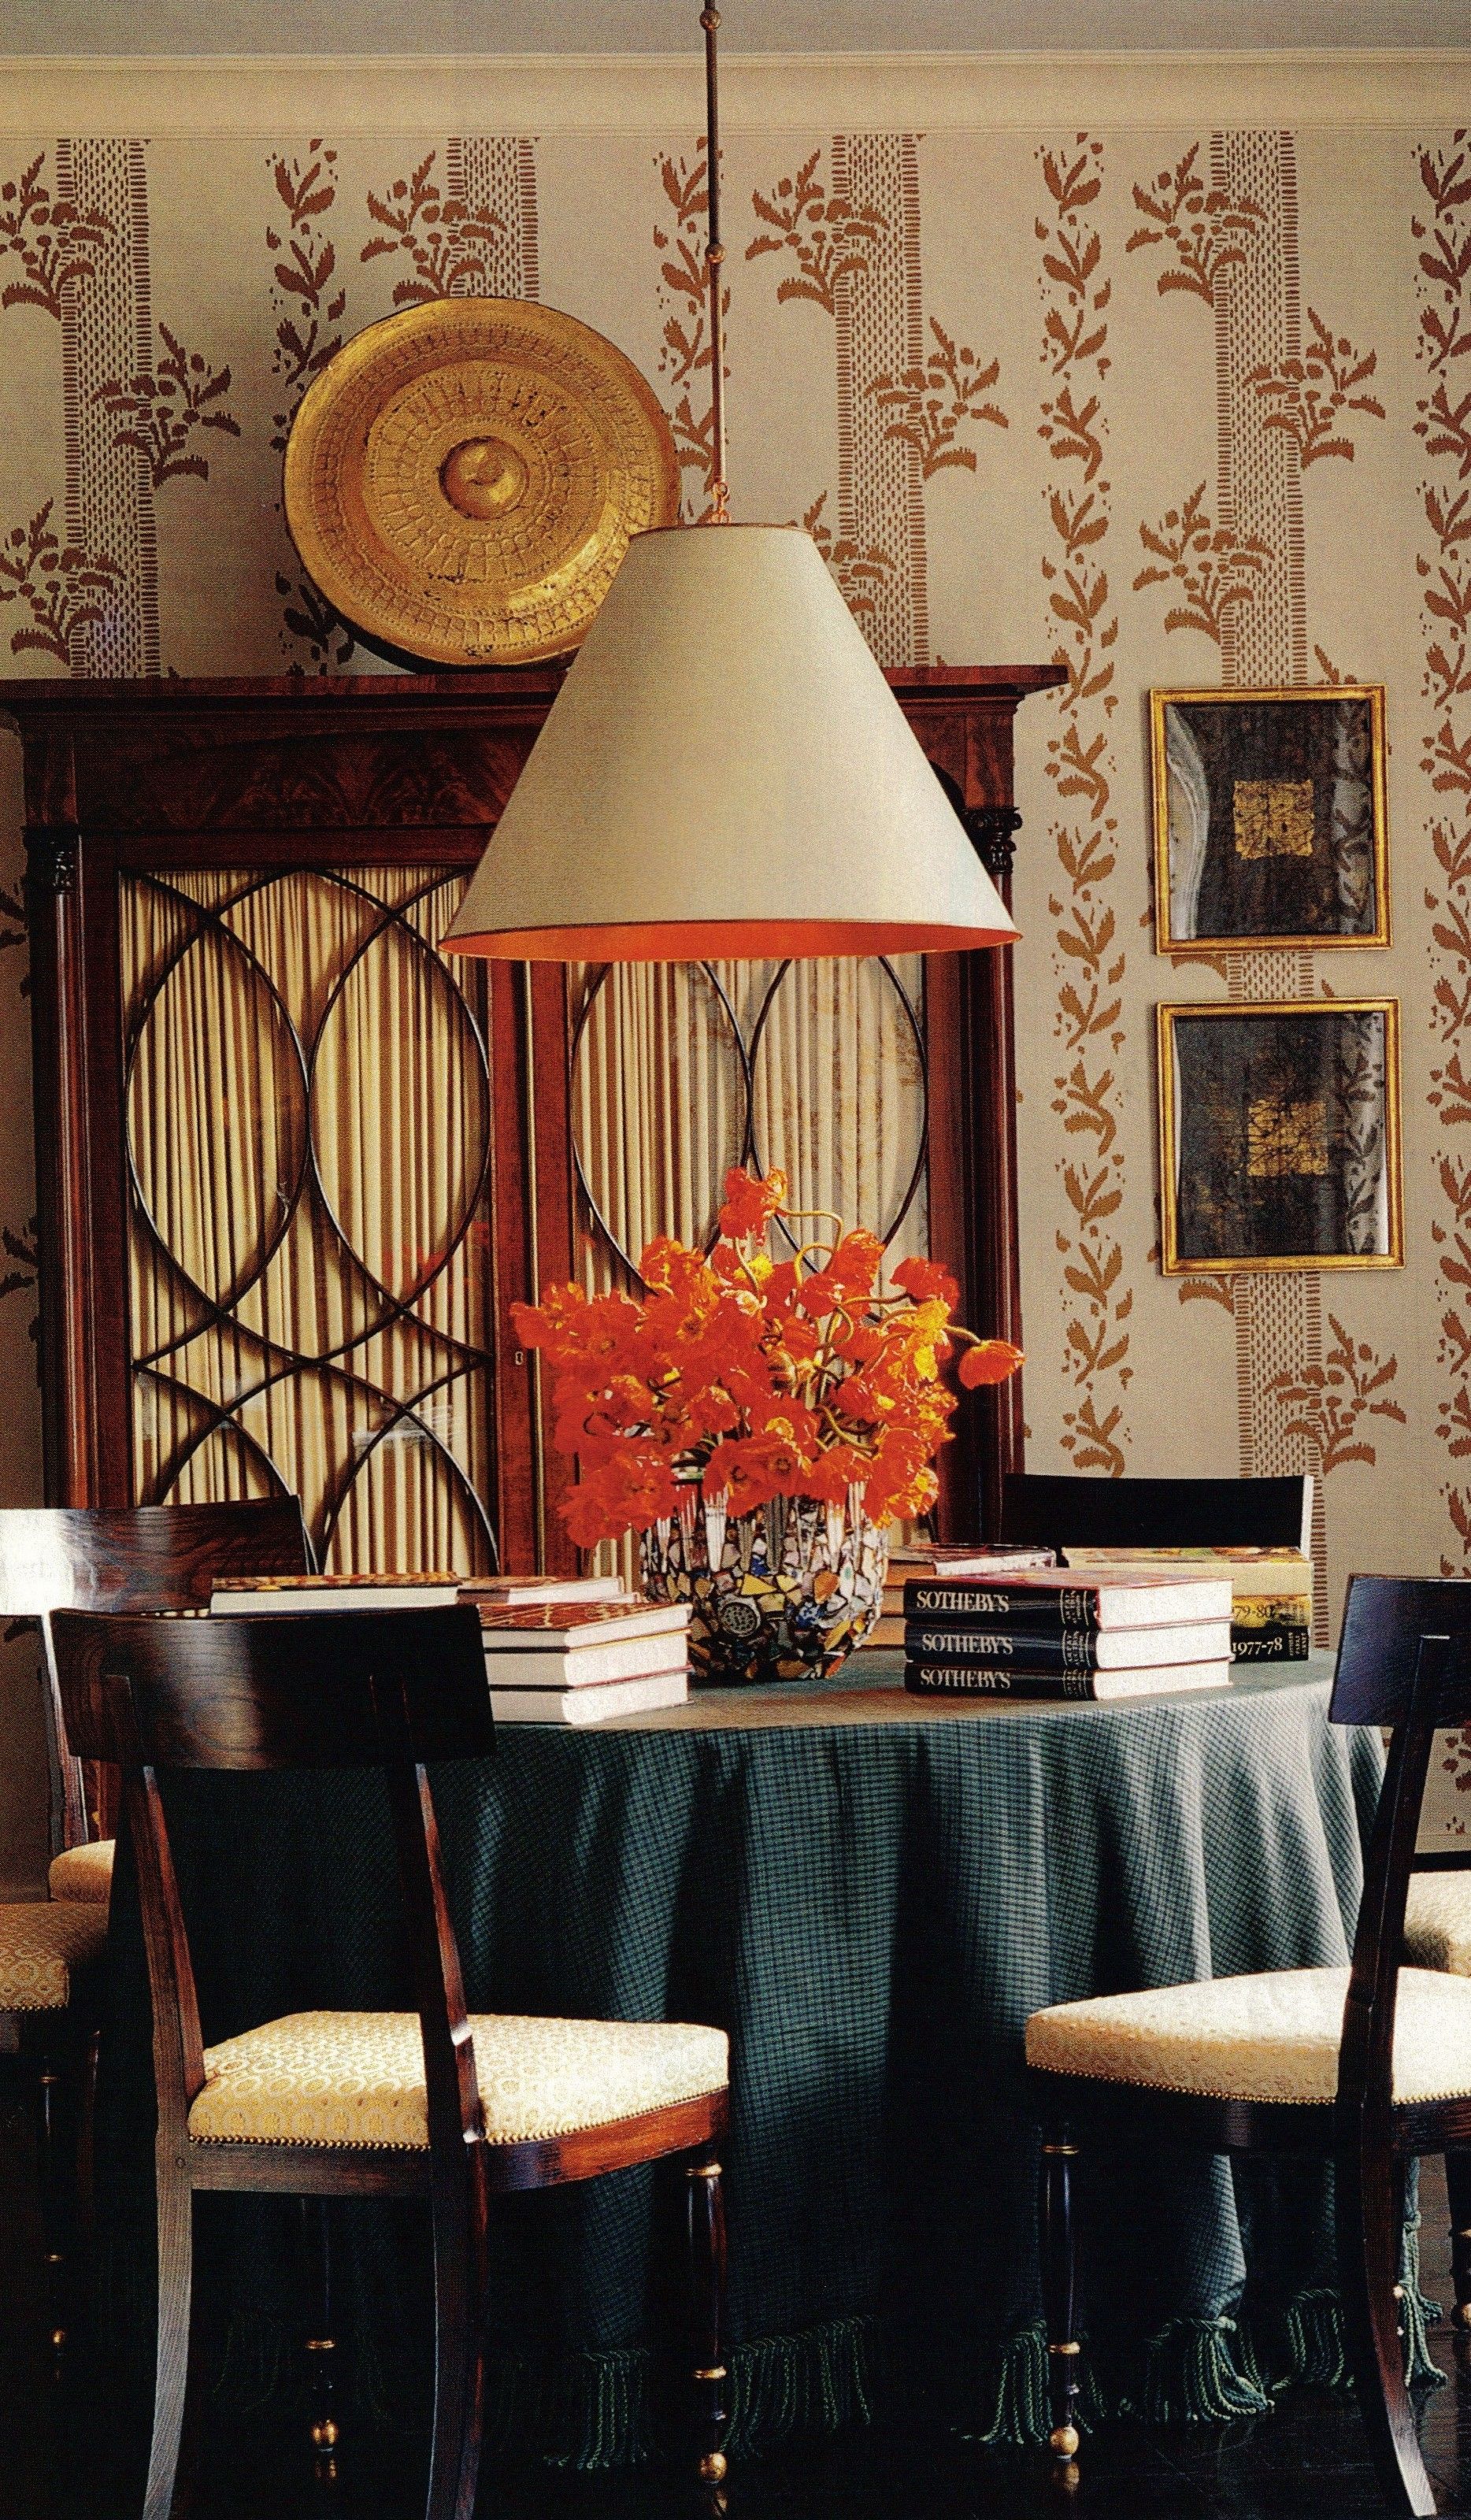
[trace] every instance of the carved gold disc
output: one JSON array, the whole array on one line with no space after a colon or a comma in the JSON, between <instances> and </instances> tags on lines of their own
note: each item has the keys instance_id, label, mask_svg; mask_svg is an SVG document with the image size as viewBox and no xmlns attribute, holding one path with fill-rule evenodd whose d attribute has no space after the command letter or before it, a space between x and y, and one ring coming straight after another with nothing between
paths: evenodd
<instances>
[{"instance_id":1,"label":"carved gold disc","mask_svg":"<svg viewBox=\"0 0 1471 2520\"><path fill-rule=\"evenodd\" d=\"M635 532L676 521L680 496L679 464L668 423L647 382L613 343L567 314L523 300L463 297L414 306L369 328L346 343L310 386L295 416L285 457L285 506L290 530L307 573L347 622L416 658L455 664L532 661L573 649L585 634Z\"/></svg>"}]
</instances>

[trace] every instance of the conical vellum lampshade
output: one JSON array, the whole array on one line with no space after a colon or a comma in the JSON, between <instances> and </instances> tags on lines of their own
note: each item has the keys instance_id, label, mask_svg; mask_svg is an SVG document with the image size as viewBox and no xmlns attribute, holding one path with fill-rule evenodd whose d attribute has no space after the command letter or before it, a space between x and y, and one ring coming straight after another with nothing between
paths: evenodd
<instances>
[{"instance_id":1,"label":"conical vellum lampshade","mask_svg":"<svg viewBox=\"0 0 1471 2520\"><path fill-rule=\"evenodd\" d=\"M809 534L784 526L721 524L649 531L635 538L511 796L445 941L460 952L517 960L671 961L718 957L844 956L979 947L1011 940L1017 932Z\"/></svg>"}]
</instances>

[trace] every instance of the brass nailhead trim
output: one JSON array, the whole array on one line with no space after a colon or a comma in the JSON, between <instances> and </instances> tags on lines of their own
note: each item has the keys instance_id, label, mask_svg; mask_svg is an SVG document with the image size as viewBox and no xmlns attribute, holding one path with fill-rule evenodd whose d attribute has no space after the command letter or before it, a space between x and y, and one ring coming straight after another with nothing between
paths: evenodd
<instances>
[{"instance_id":1,"label":"brass nailhead trim","mask_svg":"<svg viewBox=\"0 0 1471 2520\"><path fill-rule=\"evenodd\" d=\"M1064 2357L1078 2356L1081 2352L1081 2344L1075 2341L1063 2343L1049 2343L1048 2349L1050 2355Z\"/></svg>"}]
</instances>

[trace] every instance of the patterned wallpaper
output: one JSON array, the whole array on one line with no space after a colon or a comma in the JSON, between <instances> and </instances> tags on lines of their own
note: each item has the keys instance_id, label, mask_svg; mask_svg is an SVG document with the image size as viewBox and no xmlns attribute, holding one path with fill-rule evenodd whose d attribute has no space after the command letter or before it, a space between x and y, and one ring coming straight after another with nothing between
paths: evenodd
<instances>
[{"instance_id":1,"label":"patterned wallpaper","mask_svg":"<svg viewBox=\"0 0 1471 2520\"><path fill-rule=\"evenodd\" d=\"M1212 110L1185 125L971 129L739 129L727 149L733 495L736 514L805 520L883 661L1058 659L1066 685L1024 710L1019 730L1018 989L1030 1461L1090 1473L1319 1469L1318 1611L1326 1633L1351 1568L1457 1572L1471 1561L1471 139L1455 127L1373 121L1236 130L1224 72ZM341 340L396 307L450 292L537 294L608 332L658 385L675 428L691 515L710 480L709 358L698 276L704 166L688 130L292 131L284 100L280 137L72 137L45 128L0 141L0 659L9 673L328 672L375 665L301 575L281 520L279 454L299 397ZM1164 1280L1159 1273L1151 1012L1158 1000L1389 992L1404 1002L1407 1265L1403 1274ZM1145 695L1151 685L1386 682L1395 940L1389 952L1233 955L1172 966L1153 951ZM0 1369L3 1502L36 1498L28 1051L14 746L4 742L0 868ZM0 1878L34 1878L41 1855L38 1733L24 1652L0 1673ZM1471 1813L1471 1754L1449 1751L1441 1825L1461 1833Z\"/></svg>"}]
</instances>

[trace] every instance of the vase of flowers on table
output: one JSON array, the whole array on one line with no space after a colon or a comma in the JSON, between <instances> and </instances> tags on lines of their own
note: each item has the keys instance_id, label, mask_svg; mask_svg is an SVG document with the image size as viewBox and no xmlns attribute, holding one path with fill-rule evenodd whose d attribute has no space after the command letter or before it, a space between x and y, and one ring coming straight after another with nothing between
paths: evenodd
<instances>
[{"instance_id":1,"label":"vase of flowers on table","mask_svg":"<svg viewBox=\"0 0 1471 2520\"><path fill-rule=\"evenodd\" d=\"M513 1307L519 1338L549 1360L556 1445L577 1459L579 1477L561 1507L571 1537L583 1547L639 1530L645 1588L653 1598L690 1601L691 1677L710 1686L829 1675L870 1631L879 1613L892 1520L924 1514L939 1492L933 1465L957 1402L941 1372L953 1352L963 1387L1004 1380L1023 1360L1007 1341L979 1339L952 1319L958 1292L950 1272L932 1259L907 1257L884 1276L885 1247L872 1233L845 1230L839 1218L788 1208L784 1174L729 1173L716 1242L707 1253L660 1236L642 1254L643 1300L569 1284L546 1288L540 1305ZM766 1244L772 1224L827 1225L830 1238L792 1239L790 1256L774 1260Z\"/></svg>"}]
</instances>

